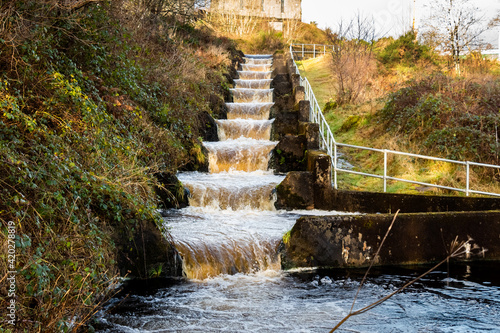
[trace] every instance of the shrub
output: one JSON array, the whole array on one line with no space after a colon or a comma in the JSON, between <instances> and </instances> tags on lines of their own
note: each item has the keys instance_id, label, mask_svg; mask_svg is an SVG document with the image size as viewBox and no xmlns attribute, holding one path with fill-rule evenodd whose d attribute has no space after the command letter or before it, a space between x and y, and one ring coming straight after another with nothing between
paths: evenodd
<instances>
[{"instance_id":1,"label":"shrub","mask_svg":"<svg viewBox=\"0 0 500 333\"><path fill-rule=\"evenodd\" d=\"M380 61L385 64L391 66L395 64L402 63L407 66L414 66L420 62L434 62L432 52L428 46L420 44L416 39L416 34L412 31L410 31L390 43L380 52L379 57Z\"/></svg>"},{"instance_id":2,"label":"shrub","mask_svg":"<svg viewBox=\"0 0 500 333\"><path fill-rule=\"evenodd\" d=\"M142 221L162 224L155 192L156 172L172 173L190 161L189 151L198 145L201 128L198 115L209 110L210 96L222 94L223 73L230 64L228 53L233 45L208 33L159 16L144 15L134 1L106 2L83 1L80 8L67 8L68 1L47 0L43 1L3 1L0 28L0 185L0 215L2 244L7 244L9 221L14 222L16 230L17 260L17 331L61 331L76 330L94 313L99 302L111 292L117 276L114 238L117 233L130 239ZM8 270L6 257L0 263L0 275L4 277ZM0 298L0 307L6 308L7 298ZM3 283L0 292L6 294Z\"/></svg>"},{"instance_id":3,"label":"shrub","mask_svg":"<svg viewBox=\"0 0 500 333\"><path fill-rule=\"evenodd\" d=\"M500 80L496 78L478 81L472 79L456 78L451 78L441 74L437 74L418 81L412 81L407 86L390 95L389 99L385 106L378 114L379 119L383 122L388 130L399 134L410 140L423 143L424 147L445 157L456 159L466 159L492 163L498 163L499 146L498 141L498 127L500 123Z\"/></svg>"}]
</instances>

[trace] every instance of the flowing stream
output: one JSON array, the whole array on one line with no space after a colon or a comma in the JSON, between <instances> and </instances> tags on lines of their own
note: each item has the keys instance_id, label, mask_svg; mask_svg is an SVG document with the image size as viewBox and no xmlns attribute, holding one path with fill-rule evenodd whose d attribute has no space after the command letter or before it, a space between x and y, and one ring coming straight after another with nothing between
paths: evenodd
<instances>
[{"instance_id":1,"label":"flowing stream","mask_svg":"<svg viewBox=\"0 0 500 333\"><path fill-rule=\"evenodd\" d=\"M133 284L111 300L97 318L96 331L104 332L327 332L348 313L364 270L314 270L282 271L277 249L283 236L301 215L338 214L344 213L317 211L277 211L274 207L274 188L284 179L284 175L275 175L268 167L270 153L277 143L269 140L273 119L269 119L269 111L273 104L271 84L272 57L268 56L247 56L232 91L234 103L228 103L228 120L217 120L219 141L203 143L209 152L209 173L189 172L180 173L178 177L191 193L190 206L179 210L170 210L165 218L176 247L183 259L184 279L163 280L158 284ZM422 281L369 312L352 318L339 331L346 332L500 332L500 279L497 271L471 265L456 265L453 272L434 272ZM417 274L422 267L407 267L390 270L373 271L359 296L356 308L366 305L395 290Z\"/></svg>"}]
</instances>

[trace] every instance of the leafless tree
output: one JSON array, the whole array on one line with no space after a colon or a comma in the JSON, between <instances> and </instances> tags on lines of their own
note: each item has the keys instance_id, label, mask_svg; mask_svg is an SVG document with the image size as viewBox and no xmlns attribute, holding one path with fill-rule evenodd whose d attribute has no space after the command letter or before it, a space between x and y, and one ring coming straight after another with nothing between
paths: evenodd
<instances>
[{"instance_id":1,"label":"leafless tree","mask_svg":"<svg viewBox=\"0 0 500 333\"><path fill-rule=\"evenodd\" d=\"M147 10L148 14L155 16L159 16L174 19L180 21L191 21L197 18L197 10L205 7L208 0L131 0L130 2L134 3Z\"/></svg>"},{"instance_id":2,"label":"leafless tree","mask_svg":"<svg viewBox=\"0 0 500 333\"><path fill-rule=\"evenodd\" d=\"M487 29L484 16L479 16L480 11L478 7L474 5L473 0L431 0L429 6L431 14L424 20L425 24L423 28L424 32L423 36L427 38L431 45L435 45L438 50L449 53L451 56L454 69L457 74L460 74L460 58L465 51L471 51L478 49L482 46L481 34Z\"/></svg>"},{"instance_id":3,"label":"leafless tree","mask_svg":"<svg viewBox=\"0 0 500 333\"><path fill-rule=\"evenodd\" d=\"M498 11L496 17L495 17L489 22L488 27L491 28L500 26L500 11Z\"/></svg>"},{"instance_id":4,"label":"leafless tree","mask_svg":"<svg viewBox=\"0 0 500 333\"><path fill-rule=\"evenodd\" d=\"M336 101L338 105L353 103L360 100L369 81L372 77L375 66L373 52L373 47L376 34L373 19L358 14L355 18L347 22L343 21L339 23L337 31L328 30L329 39L334 46L331 54L332 58L331 66L332 72L336 79L335 81Z\"/></svg>"}]
</instances>

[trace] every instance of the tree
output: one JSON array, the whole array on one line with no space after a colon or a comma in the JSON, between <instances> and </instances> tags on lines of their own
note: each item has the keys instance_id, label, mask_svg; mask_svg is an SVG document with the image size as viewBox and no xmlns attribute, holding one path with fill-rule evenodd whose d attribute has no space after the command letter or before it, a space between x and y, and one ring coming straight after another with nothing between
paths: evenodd
<instances>
[{"instance_id":1,"label":"tree","mask_svg":"<svg viewBox=\"0 0 500 333\"><path fill-rule=\"evenodd\" d=\"M330 28L326 32L330 41L333 45L331 67L332 73L335 77L334 88L336 92L336 101L337 105L342 105L356 102L361 100L368 84L373 75L376 68L373 52L373 48L375 37L375 31L373 19L364 17L359 14L348 22L340 21L337 31L333 32Z\"/></svg>"},{"instance_id":2,"label":"tree","mask_svg":"<svg viewBox=\"0 0 500 333\"><path fill-rule=\"evenodd\" d=\"M477 15L480 11L478 7L473 4L473 0L432 0L430 7L430 16L425 20L426 26L423 30L423 34L424 38L428 44L436 46L438 50L449 53L452 58L452 62L456 73L460 75L460 56L467 50L469 52L480 47L482 42L480 36L487 28L484 17Z\"/></svg>"},{"instance_id":3,"label":"tree","mask_svg":"<svg viewBox=\"0 0 500 333\"><path fill-rule=\"evenodd\" d=\"M197 9L205 7L207 0L133 0L130 2L134 2L139 4L151 14L154 16L161 16L167 18L184 22L189 22L194 20L197 18L196 11Z\"/></svg>"}]
</instances>

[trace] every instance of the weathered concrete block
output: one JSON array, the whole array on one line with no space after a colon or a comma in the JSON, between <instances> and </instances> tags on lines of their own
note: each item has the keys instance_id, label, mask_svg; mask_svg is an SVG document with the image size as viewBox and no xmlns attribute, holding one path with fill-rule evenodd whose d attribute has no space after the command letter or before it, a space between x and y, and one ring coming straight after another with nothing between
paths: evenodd
<instances>
[{"instance_id":1,"label":"weathered concrete block","mask_svg":"<svg viewBox=\"0 0 500 333\"><path fill-rule=\"evenodd\" d=\"M273 96L275 101L283 96L291 94L293 90L292 87L288 74L279 74L274 77L270 87L273 89Z\"/></svg>"},{"instance_id":2,"label":"weathered concrete block","mask_svg":"<svg viewBox=\"0 0 500 333\"><path fill-rule=\"evenodd\" d=\"M299 121L304 122L309 122L310 120L310 101L306 100L300 100L296 105L295 107L299 114Z\"/></svg>"},{"instance_id":3,"label":"weathered concrete block","mask_svg":"<svg viewBox=\"0 0 500 333\"><path fill-rule=\"evenodd\" d=\"M312 173L313 177L314 201L316 209L328 209L333 196L333 188L331 176L331 168L332 168L330 156L323 151L317 150L307 150L307 166L306 170Z\"/></svg>"},{"instance_id":4,"label":"weathered concrete block","mask_svg":"<svg viewBox=\"0 0 500 333\"><path fill-rule=\"evenodd\" d=\"M283 55L275 55L273 59L273 77L274 75L283 74L288 74L288 70L286 61Z\"/></svg>"},{"instance_id":5,"label":"weathered concrete block","mask_svg":"<svg viewBox=\"0 0 500 333\"><path fill-rule=\"evenodd\" d=\"M277 113L274 115L275 119L273 123L273 127L272 131L273 133L272 138L275 140L279 140L286 135L298 135L298 113L294 112L287 112L283 111Z\"/></svg>"},{"instance_id":6,"label":"weathered concrete block","mask_svg":"<svg viewBox=\"0 0 500 333\"><path fill-rule=\"evenodd\" d=\"M270 161L270 169L272 169L279 173L283 173L291 171L305 171L306 165L304 156L306 148L306 139L304 135L285 135L280 141L273 151L272 157Z\"/></svg>"},{"instance_id":7,"label":"weathered concrete block","mask_svg":"<svg viewBox=\"0 0 500 333\"><path fill-rule=\"evenodd\" d=\"M477 211L500 210L500 198L488 198L445 196L422 195L369 192L335 190L330 201L324 209L344 211L354 211L366 213L388 213L397 211L399 209L403 212L407 213L416 212L436 212L459 211Z\"/></svg>"},{"instance_id":8,"label":"weathered concrete block","mask_svg":"<svg viewBox=\"0 0 500 333\"><path fill-rule=\"evenodd\" d=\"M133 277L145 279L149 277L149 272L154 269L156 270L161 266L161 276L182 276L182 261L175 247L167 241L165 237L160 231L153 220L138 221L139 224L131 236L125 229L115 228L115 233L113 236L117 251L117 264L123 276Z\"/></svg>"},{"instance_id":9,"label":"weathered concrete block","mask_svg":"<svg viewBox=\"0 0 500 333\"><path fill-rule=\"evenodd\" d=\"M217 125L215 121L211 115L208 112L204 111L198 115L199 123L204 125L200 128L200 135L203 139L203 141L219 141L217 129Z\"/></svg>"},{"instance_id":10,"label":"weathered concrete block","mask_svg":"<svg viewBox=\"0 0 500 333\"><path fill-rule=\"evenodd\" d=\"M291 73L291 80L292 86L294 90L300 87L300 75L298 74L293 73L292 75Z\"/></svg>"},{"instance_id":11,"label":"weathered concrete block","mask_svg":"<svg viewBox=\"0 0 500 333\"><path fill-rule=\"evenodd\" d=\"M299 86L294 88L295 102L295 103L299 103L300 101L305 100L305 88L301 86Z\"/></svg>"},{"instance_id":12,"label":"weathered concrete block","mask_svg":"<svg viewBox=\"0 0 500 333\"><path fill-rule=\"evenodd\" d=\"M331 159L329 155L323 151L317 150L308 150L307 155L307 171L310 171L312 173L315 180L315 183L323 187L331 187Z\"/></svg>"},{"instance_id":13,"label":"weathered concrete block","mask_svg":"<svg viewBox=\"0 0 500 333\"><path fill-rule=\"evenodd\" d=\"M466 241L472 236L471 247L460 260L500 260L500 211L488 212L463 212L424 214L399 214L378 256L375 260L375 265L424 264L443 260L450 251L455 238L460 242ZM394 217L392 214L315 217L301 217L290 232L290 237L284 247L282 254L284 267L361 267L369 264L378 248Z\"/></svg>"},{"instance_id":14,"label":"weathered concrete block","mask_svg":"<svg viewBox=\"0 0 500 333\"><path fill-rule=\"evenodd\" d=\"M287 61L286 59L288 72L291 76L291 74L296 74L295 69L295 67L292 59L288 57L287 56Z\"/></svg>"},{"instance_id":15,"label":"weathered concrete block","mask_svg":"<svg viewBox=\"0 0 500 333\"><path fill-rule=\"evenodd\" d=\"M277 200L275 204L277 209L314 209L313 194L313 180L310 172L304 172L294 171L288 173L286 177L277 187Z\"/></svg>"},{"instance_id":16,"label":"weathered concrete block","mask_svg":"<svg viewBox=\"0 0 500 333\"><path fill-rule=\"evenodd\" d=\"M307 122L303 122L299 121L299 127L298 131L299 135L305 135L307 144L307 150L318 150L319 148L319 124ZM299 118L300 120L300 115Z\"/></svg>"}]
</instances>

